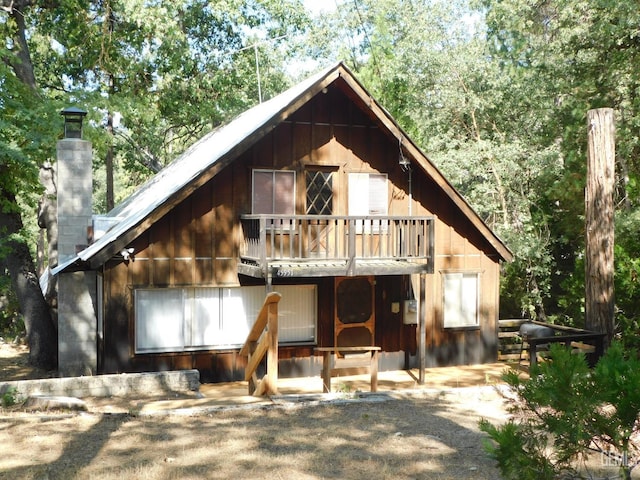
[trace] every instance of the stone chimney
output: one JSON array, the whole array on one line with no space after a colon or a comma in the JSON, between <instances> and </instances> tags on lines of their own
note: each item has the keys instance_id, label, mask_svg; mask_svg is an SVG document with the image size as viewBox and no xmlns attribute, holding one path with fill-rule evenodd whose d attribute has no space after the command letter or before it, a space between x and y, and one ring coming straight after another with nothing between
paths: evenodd
<instances>
[{"instance_id":1,"label":"stone chimney","mask_svg":"<svg viewBox=\"0 0 640 480\"><path fill-rule=\"evenodd\" d=\"M62 264L72 258L88 245L88 232L92 219L92 144L82 139L82 120L86 112L75 108L67 108L60 113L65 116L65 137L57 143L57 201L58 223L58 265ZM97 369L96 300L96 273L91 271L59 273L58 282L58 368L60 376L77 376L95 374Z\"/></svg>"}]
</instances>

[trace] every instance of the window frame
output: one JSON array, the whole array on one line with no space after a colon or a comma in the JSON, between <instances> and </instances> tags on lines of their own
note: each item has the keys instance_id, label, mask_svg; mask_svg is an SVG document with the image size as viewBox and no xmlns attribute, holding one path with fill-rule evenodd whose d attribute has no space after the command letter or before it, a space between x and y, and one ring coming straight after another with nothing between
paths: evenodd
<instances>
[{"instance_id":1,"label":"window frame","mask_svg":"<svg viewBox=\"0 0 640 480\"><path fill-rule=\"evenodd\" d=\"M481 281L482 272L478 270L448 270L441 271L442 299L442 326L444 330L476 329L480 329L480 315ZM475 284L475 298L473 304L469 305L470 293L468 287L470 280ZM453 281L457 278L460 284L448 287L448 283ZM466 317L470 315L474 317L473 321ZM449 298L450 295L456 295L455 299ZM451 311L451 307L455 307L455 311ZM455 291L450 290L455 287ZM454 318L450 317L454 314ZM465 289L465 282L467 286Z\"/></svg>"},{"instance_id":2,"label":"window frame","mask_svg":"<svg viewBox=\"0 0 640 480\"><path fill-rule=\"evenodd\" d=\"M333 184L336 177L336 170L324 168L305 168L305 215L333 215L334 211L334 199L335 193ZM310 189L313 187L318 187L318 183L316 179L318 175L322 175L323 181L323 186L317 190L310 204ZM329 196L328 201L323 202L323 209L328 211L318 213L317 204L317 198L323 198L323 192Z\"/></svg>"},{"instance_id":3,"label":"window frame","mask_svg":"<svg viewBox=\"0 0 640 480\"><path fill-rule=\"evenodd\" d=\"M134 290L134 327L133 346L136 354L156 354L197 351L238 349L242 347L264 301L264 286L247 286L245 287L179 287L157 288L152 287L138 288ZM318 290L315 284L278 286L280 291L284 291L279 310L279 346L317 344L318 326ZM144 300L148 302L164 300L175 295L174 301L179 301L180 305L175 312L167 312L165 308L160 307L161 317L176 319L181 325L172 324L169 330L173 330L182 344L166 345L167 339L158 339L162 344L158 346L149 341L148 333L161 328L161 322L154 316L149 317L149 324L140 324L145 316L140 310L143 306L138 303ZM202 322L202 304L198 305L198 300L207 299L199 295L207 290L214 294L209 297L216 310L212 317ZM212 335L217 335L218 341L211 343L193 341L206 338L210 333L199 331L195 328L204 325L206 330L210 325L214 330ZM284 333L288 330L304 331L308 333L304 339L299 338L287 339ZM237 305L230 310L231 304L240 301L244 315L239 316ZM296 302L302 298L306 299L302 304L307 310L296 309ZM239 328L238 332L228 328L232 323ZM307 290L307 295L301 295L300 289ZM297 324L301 320L306 320Z\"/></svg>"},{"instance_id":4,"label":"window frame","mask_svg":"<svg viewBox=\"0 0 640 480\"><path fill-rule=\"evenodd\" d=\"M388 174L376 172L350 172L347 179L348 187L348 216L381 217L388 216L389 202L389 191ZM386 221L374 220L365 222L358 220L356 226L358 234L367 233L386 233L388 230L388 225ZM372 203L372 199L380 199L383 201L377 200ZM374 207L383 207L378 209Z\"/></svg>"},{"instance_id":5,"label":"window frame","mask_svg":"<svg viewBox=\"0 0 640 480\"><path fill-rule=\"evenodd\" d=\"M282 170L259 168L253 168L252 173L251 198L251 208L252 214L281 215L295 215L296 207L296 172L293 170ZM259 205L265 206L263 202L256 202L256 174L259 173L270 173L272 178L271 199L271 207L269 212L257 212L256 206ZM276 196L277 176L292 176L292 190L289 198L285 199L288 201L290 200L290 204L288 204L285 212L277 212L277 194Z\"/></svg>"}]
</instances>

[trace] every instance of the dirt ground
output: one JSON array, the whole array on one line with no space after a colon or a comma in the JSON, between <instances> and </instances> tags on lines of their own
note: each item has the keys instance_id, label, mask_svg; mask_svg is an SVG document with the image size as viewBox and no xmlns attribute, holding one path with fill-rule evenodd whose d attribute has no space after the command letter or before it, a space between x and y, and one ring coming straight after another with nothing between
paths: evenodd
<instances>
[{"instance_id":1,"label":"dirt ground","mask_svg":"<svg viewBox=\"0 0 640 480\"><path fill-rule=\"evenodd\" d=\"M113 414L92 410L82 413L58 412L26 412L18 406L0 410L0 478L44 480L65 479L145 479L154 480L251 478L256 479L496 479L500 477L493 461L486 454L482 446L485 436L478 430L478 419L487 418L497 423L507 418L502 398L490 387L437 393L426 392L389 399L373 398L369 401L301 402L265 407L241 407L184 415L168 413L152 416L137 415L135 411ZM0 380L35 378L48 373L29 370L24 348L0 342Z\"/></svg>"},{"instance_id":2,"label":"dirt ground","mask_svg":"<svg viewBox=\"0 0 640 480\"><path fill-rule=\"evenodd\" d=\"M147 480L220 479L375 479L496 480L501 478L493 460L486 454L482 444L488 440L478 429L478 420L485 418L496 424L508 420L507 402L493 386L398 392L357 397L347 392L330 402L289 400L259 405L239 405L215 409L163 410L148 414L145 409L157 398L87 399L88 412L52 411L28 412L20 405L0 408L0 480L142 479ZM33 370L28 364L26 347L7 343L0 339L0 381L52 377L56 373ZM603 467L602 458L591 458L584 466L599 478L615 478L616 466ZM633 478L640 478L640 472L634 472Z\"/></svg>"}]
</instances>

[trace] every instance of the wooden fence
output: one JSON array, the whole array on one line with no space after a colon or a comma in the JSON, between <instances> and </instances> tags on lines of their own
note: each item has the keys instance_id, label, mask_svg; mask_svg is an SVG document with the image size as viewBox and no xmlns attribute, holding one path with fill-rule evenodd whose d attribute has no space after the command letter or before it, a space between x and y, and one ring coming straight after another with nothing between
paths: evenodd
<instances>
[{"instance_id":1,"label":"wooden fence","mask_svg":"<svg viewBox=\"0 0 640 480\"><path fill-rule=\"evenodd\" d=\"M528 359L530 364L536 364L538 353L546 349L550 343L563 343L574 352L587 354L589 363L593 366L604 352L603 347L605 334L572 327L552 324L524 319L506 319L499 321L499 348L498 359L502 361L516 361L521 362L523 358ZM519 332L521 325L528 322L551 328L555 331L555 335L548 337L544 337L523 339Z\"/></svg>"}]
</instances>

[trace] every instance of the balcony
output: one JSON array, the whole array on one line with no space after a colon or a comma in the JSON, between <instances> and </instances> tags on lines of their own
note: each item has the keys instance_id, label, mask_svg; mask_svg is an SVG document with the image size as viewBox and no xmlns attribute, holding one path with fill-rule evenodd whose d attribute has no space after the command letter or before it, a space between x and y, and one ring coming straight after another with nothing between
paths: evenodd
<instances>
[{"instance_id":1,"label":"balcony","mask_svg":"<svg viewBox=\"0 0 640 480\"><path fill-rule=\"evenodd\" d=\"M394 275L433 272L434 246L434 217L361 216L287 215L242 215L241 220L244 240L242 246L238 270L240 274L261 278L378 275Z\"/></svg>"}]
</instances>

